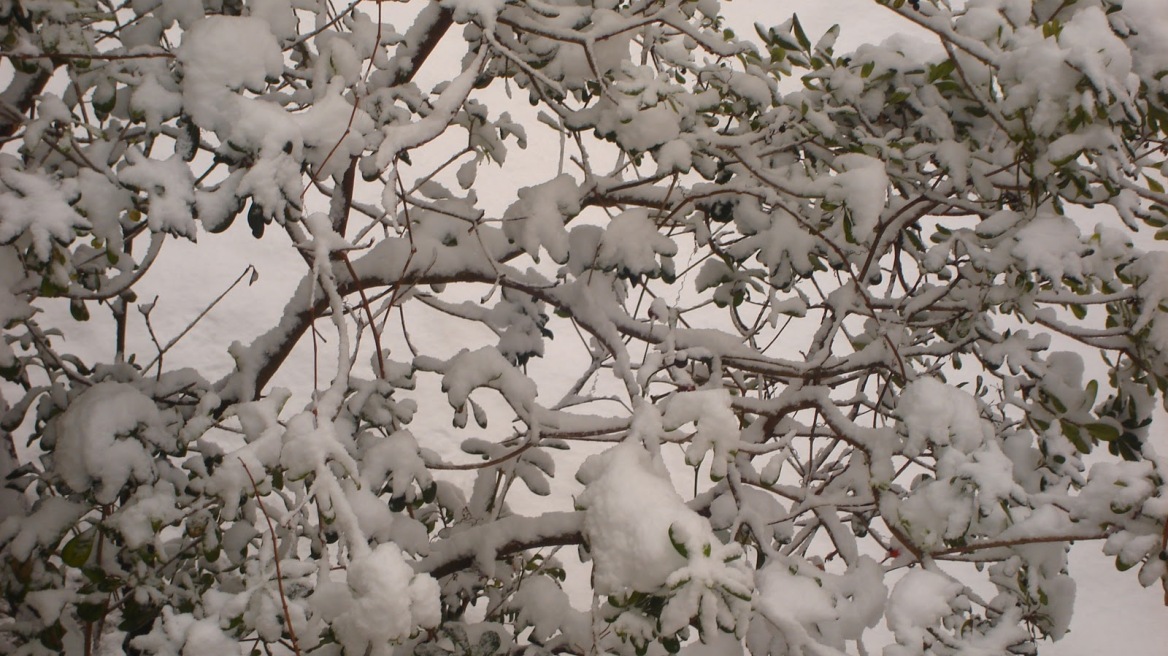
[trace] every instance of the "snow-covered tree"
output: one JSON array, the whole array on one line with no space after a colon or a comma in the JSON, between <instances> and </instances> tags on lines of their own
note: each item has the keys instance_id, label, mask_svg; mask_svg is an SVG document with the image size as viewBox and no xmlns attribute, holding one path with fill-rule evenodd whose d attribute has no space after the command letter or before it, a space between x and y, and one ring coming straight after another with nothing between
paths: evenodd
<instances>
[{"instance_id":1,"label":"snow-covered tree","mask_svg":"<svg viewBox=\"0 0 1168 656\"><path fill-rule=\"evenodd\" d=\"M1094 543L1144 587L1168 582L1168 475L1148 436L1168 384L1168 253L1138 249L1133 239L1167 226L1168 22L1161 0L884 0L881 4L930 36L836 51L837 29L809 36L795 16L745 39L728 28L717 0L352 0L3 0L0 4L0 374L0 475L0 648L8 654L464 654L665 654L699 639L714 652L783 655L861 653L907 654L1029 654L1067 631L1076 586L1066 558L1071 541ZM184 299L138 295L171 240L200 242L189 275L214 268L215 239L283 243L304 265L279 322L253 339L211 334L235 364L228 375L166 365L182 336L157 335L150 320ZM281 378L300 342L312 344L308 377ZM102 346L65 340L85 320ZM768 15L798 4L756 1ZM436 447L440 427L462 450Z\"/></svg>"}]
</instances>

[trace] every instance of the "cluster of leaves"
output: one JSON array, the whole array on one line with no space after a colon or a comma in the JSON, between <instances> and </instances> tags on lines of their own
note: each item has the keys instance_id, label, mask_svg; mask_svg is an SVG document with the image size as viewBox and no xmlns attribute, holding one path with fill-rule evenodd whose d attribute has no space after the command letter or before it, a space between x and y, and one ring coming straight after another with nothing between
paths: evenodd
<instances>
[{"instance_id":1,"label":"cluster of leaves","mask_svg":"<svg viewBox=\"0 0 1168 656\"><path fill-rule=\"evenodd\" d=\"M1132 244L1141 227L1168 234L1164 131L1168 118L1168 28L1153 1L878 2L930 36L836 52L837 27L813 41L796 17L739 41L714 0L448 0L334 5L324 0L18 0L0 4L0 56L10 81L0 96L0 470L6 481L0 516L0 648L11 653L227 653L240 649L322 654L676 653L692 638L762 655L844 650L882 619L894 635L886 654L1033 653L1040 638L1061 638L1070 622L1069 542L1096 540L1145 586L1168 581L1168 486L1147 436L1168 385L1168 257ZM239 233L243 214L253 237L281 241L305 266L281 320L248 345L224 341L236 367L224 377L169 367L137 288L170 240ZM336 365L305 399L272 384L303 338L322 362L327 330ZM592 613L574 608L559 550L572 545L595 571ZM584 503L572 511L556 475L573 453L620 445L580 467ZM110 354L62 339L64 307L75 322L108 320ZM976 562L998 593L987 600L962 582L953 563ZM470 460L425 445L448 419ZM509 148L544 142L538 167L524 166ZM669 476L690 470L700 485L683 501ZM419 341L417 326L449 336Z\"/></svg>"}]
</instances>

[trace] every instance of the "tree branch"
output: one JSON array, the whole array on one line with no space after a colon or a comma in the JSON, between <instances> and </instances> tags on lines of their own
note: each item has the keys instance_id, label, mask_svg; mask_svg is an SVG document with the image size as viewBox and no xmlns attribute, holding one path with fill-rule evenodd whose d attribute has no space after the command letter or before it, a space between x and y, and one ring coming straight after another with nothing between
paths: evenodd
<instances>
[{"instance_id":1,"label":"tree branch","mask_svg":"<svg viewBox=\"0 0 1168 656\"><path fill-rule=\"evenodd\" d=\"M526 550L553 546L576 545L584 543L583 527L584 511L546 513L538 517L511 516L483 525L478 525L453 535L434 545L430 554L414 564L415 571L441 578L476 564L480 567L491 569L491 562Z\"/></svg>"}]
</instances>

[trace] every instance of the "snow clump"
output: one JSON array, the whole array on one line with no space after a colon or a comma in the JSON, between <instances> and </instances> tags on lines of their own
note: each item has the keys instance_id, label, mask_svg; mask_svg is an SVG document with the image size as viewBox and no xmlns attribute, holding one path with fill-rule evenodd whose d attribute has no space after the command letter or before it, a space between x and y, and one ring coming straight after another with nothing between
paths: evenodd
<instances>
[{"instance_id":1,"label":"snow clump","mask_svg":"<svg viewBox=\"0 0 1168 656\"><path fill-rule=\"evenodd\" d=\"M436 581L428 574L415 574L399 547L391 543L384 543L365 554L354 558L348 566L346 584L333 581L320 586L313 596L314 604L325 619L332 621L335 633L341 641L346 653L388 656L394 652L394 645L410 636L416 627L435 628L441 622L440 590Z\"/></svg>"},{"instance_id":2,"label":"snow clump","mask_svg":"<svg viewBox=\"0 0 1168 656\"><path fill-rule=\"evenodd\" d=\"M53 470L75 492L87 491L96 481L98 488L93 492L98 504L113 504L117 499L128 482L151 483L157 475L150 447L165 447L167 441L173 441L154 402L131 385L113 382L102 382L91 386L74 401L58 420L56 445L53 451Z\"/></svg>"},{"instance_id":3,"label":"snow clump","mask_svg":"<svg viewBox=\"0 0 1168 656\"><path fill-rule=\"evenodd\" d=\"M707 521L686 505L671 483L662 463L654 460L640 445L626 442L585 461L576 477L588 485L576 502L585 509L584 531L594 563L593 582L596 594L605 595L626 595L633 592L651 593L661 588L673 572L685 566L687 561L671 543L670 531L708 537L707 542L715 540Z\"/></svg>"}]
</instances>

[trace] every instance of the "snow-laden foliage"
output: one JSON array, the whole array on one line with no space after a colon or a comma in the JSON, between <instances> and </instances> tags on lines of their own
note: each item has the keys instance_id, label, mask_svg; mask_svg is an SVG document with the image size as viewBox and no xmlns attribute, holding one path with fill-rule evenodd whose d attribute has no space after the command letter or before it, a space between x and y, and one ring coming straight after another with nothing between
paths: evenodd
<instances>
[{"instance_id":1,"label":"snow-laden foliage","mask_svg":"<svg viewBox=\"0 0 1168 656\"><path fill-rule=\"evenodd\" d=\"M1099 545L1143 587L1168 583L1166 466L1147 438L1168 384L1168 256L1135 247L1134 234L1167 225L1168 19L1160 0L883 0L922 34L837 52L837 30L808 36L797 18L735 36L715 0L417 0L402 3L308 0L13 0L0 2L0 320L1 429L0 650L14 654L418 654L665 654L702 640L711 654L1027 654L1067 632L1076 590L1066 555L1071 541ZM151 301L136 292L171 240L275 240L304 265L281 319L255 339L210 333L236 365L228 375L171 367L149 318L180 297ZM300 341L313 343L310 379L280 379ZM109 342L70 344L67 309ZM461 451L435 448L438 426L461 442ZM761 17L799 4L757 0ZM217 265L209 246L188 275Z\"/></svg>"}]
</instances>

